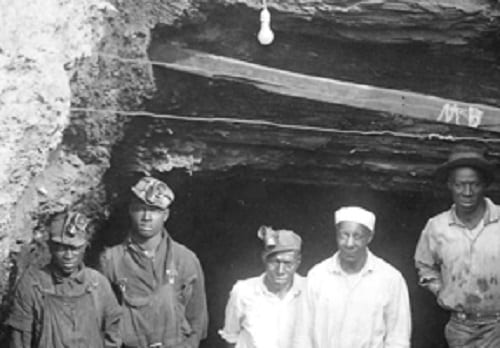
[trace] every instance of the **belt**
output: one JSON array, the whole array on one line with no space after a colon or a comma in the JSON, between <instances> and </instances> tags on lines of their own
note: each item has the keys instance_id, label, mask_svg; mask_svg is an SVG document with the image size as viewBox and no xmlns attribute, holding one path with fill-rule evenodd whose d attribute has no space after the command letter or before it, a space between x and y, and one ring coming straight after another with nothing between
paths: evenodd
<instances>
[{"instance_id":1,"label":"belt","mask_svg":"<svg viewBox=\"0 0 500 348\"><path fill-rule=\"evenodd\" d=\"M500 312L488 313L476 313L456 312L452 312L452 317L461 321L470 320L474 321L475 320L491 320L500 321Z\"/></svg>"}]
</instances>

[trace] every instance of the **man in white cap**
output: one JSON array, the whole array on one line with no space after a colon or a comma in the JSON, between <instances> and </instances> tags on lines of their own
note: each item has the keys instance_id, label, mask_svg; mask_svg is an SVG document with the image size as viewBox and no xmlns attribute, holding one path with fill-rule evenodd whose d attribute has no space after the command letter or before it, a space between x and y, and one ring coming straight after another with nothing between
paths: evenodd
<instances>
[{"instance_id":1,"label":"man in white cap","mask_svg":"<svg viewBox=\"0 0 500 348\"><path fill-rule=\"evenodd\" d=\"M294 348L410 348L411 318L408 293L406 283L400 272L386 262L369 251L368 246L374 236L375 214L359 207L343 207L335 212L336 238L339 250L331 257L313 267L307 275L305 300L301 316L302 324Z\"/></svg>"},{"instance_id":2,"label":"man in white cap","mask_svg":"<svg viewBox=\"0 0 500 348\"><path fill-rule=\"evenodd\" d=\"M450 209L429 219L421 235L416 249L415 260L419 275L419 283L435 295L440 306L452 314L445 330L445 335L450 348L500 348L500 207L485 196L485 190L494 179L494 166L484 158L483 151L461 145L454 148L446 162L437 168L435 175L438 182L449 189L454 203Z\"/></svg>"},{"instance_id":3,"label":"man in white cap","mask_svg":"<svg viewBox=\"0 0 500 348\"><path fill-rule=\"evenodd\" d=\"M258 236L264 243L264 250L262 255L265 271L262 275L244 280L237 281L232 290L226 307L225 324L223 329L218 332L224 340L228 343L228 347L243 348L290 348L294 331L296 327L296 314L303 288L304 279L296 273L301 260L301 237L289 230L275 230L269 227L262 226L258 232Z\"/></svg>"},{"instance_id":4,"label":"man in white cap","mask_svg":"<svg viewBox=\"0 0 500 348\"><path fill-rule=\"evenodd\" d=\"M121 244L106 250L101 260L101 269L113 285L124 312L121 329L124 348L198 348L200 341L206 337L208 317L204 284L204 276L198 259L192 251L173 240L163 225L169 217L169 208L174 198L174 193L164 182L152 177L143 177L132 188L133 196L129 206L131 225L129 237Z\"/></svg>"}]
</instances>

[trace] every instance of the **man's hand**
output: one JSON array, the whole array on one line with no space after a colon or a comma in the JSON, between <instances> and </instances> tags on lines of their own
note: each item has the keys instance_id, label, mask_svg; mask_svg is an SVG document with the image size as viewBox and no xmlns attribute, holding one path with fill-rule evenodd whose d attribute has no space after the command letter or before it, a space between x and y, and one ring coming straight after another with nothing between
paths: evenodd
<instances>
[{"instance_id":1,"label":"man's hand","mask_svg":"<svg viewBox=\"0 0 500 348\"><path fill-rule=\"evenodd\" d=\"M442 288L442 283L440 280L433 278L424 278L420 280L420 285L424 287L430 291L431 291L437 298Z\"/></svg>"},{"instance_id":2,"label":"man's hand","mask_svg":"<svg viewBox=\"0 0 500 348\"><path fill-rule=\"evenodd\" d=\"M438 296L440 291L442 287L442 285L440 281L434 280L425 285L437 298Z\"/></svg>"}]
</instances>

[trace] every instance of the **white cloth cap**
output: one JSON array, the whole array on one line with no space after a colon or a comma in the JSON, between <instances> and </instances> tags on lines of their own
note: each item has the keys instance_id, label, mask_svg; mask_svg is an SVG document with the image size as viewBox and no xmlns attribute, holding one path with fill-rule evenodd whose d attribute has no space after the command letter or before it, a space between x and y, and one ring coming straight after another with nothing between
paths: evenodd
<instances>
[{"instance_id":1,"label":"white cloth cap","mask_svg":"<svg viewBox=\"0 0 500 348\"><path fill-rule=\"evenodd\" d=\"M335 212L335 224L346 221L355 222L363 225L373 232L375 224L376 217L373 213L363 208L354 206L348 207L343 207L339 209Z\"/></svg>"}]
</instances>

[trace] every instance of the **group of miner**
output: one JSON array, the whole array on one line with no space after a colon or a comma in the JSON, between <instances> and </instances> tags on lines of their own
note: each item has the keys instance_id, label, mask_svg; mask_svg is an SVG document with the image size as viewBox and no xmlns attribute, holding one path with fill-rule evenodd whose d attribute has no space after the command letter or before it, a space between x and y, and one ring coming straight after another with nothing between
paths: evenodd
<instances>
[{"instance_id":1,"label":"group of miner","mask_svg":"<svg viewBox=\"0 0 500 348\"><path fill-rule=\"evenodd\" d=\"M208 316L204 274L198 258L191 250L173 240L165 226L175 194L164 181L146 175L132 186L129 206L130 226L126 240L104 250L97 270L87 267L83 260L89 241L91 220L80 212L68 209L53 216L47 227L51 261L46 265L27 269L16 284L11 311L6 323L10 330L10 348L197 348L207 335ZM257 236L262 242L263 274L236 282L229 295L223 326L218 332L227 347L248 348L410 348L412 321L407 283L399 270L370 251L369 245L376 236L376 215L360 206L344 206L334 212L333 234L338 250L330 257L312 267L304 278L296 272L301 262L302 238L294 231L263 226L258 229ZM439 305L451 313L444 334L450 348L500 348L500 207L485 196L486 189L494 181L495 167L476 149L460 146L450 153L448 160L436 169L435 179L450 190L453 204L449 209L429 219L416 245L414 258L419 284L434 294Z\"/></svg>"}]
</instances>

